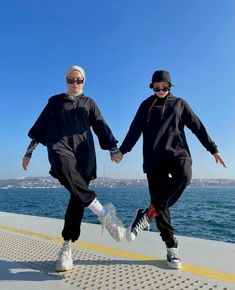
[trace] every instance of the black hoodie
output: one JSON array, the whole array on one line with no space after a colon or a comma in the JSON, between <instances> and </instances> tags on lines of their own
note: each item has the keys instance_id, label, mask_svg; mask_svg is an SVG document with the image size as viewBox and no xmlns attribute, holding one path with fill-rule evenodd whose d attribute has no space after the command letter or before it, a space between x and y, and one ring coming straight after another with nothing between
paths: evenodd
<instances>
[{"instance_id":1,"label":"black hoodie","mask_svg":"<svg viewBox=\"0 0 235 290\"><path fill-rule=\"evenodd\" d=\"M96 178L96 160L94 144L91 129L92 128L98 138L101 149L109 150L115 147L118 141L114 138L110 129L106 123L97 106L91 98L87 97L82 94L78 96L73 100L69 99L65 93L50 97L47 105L43 110L28 134L29 137L47 146L49 159L53 169L53 157L57 154L68 155L72 158L76 158L78 171L90 178Z\"/></svg>"},{"instance_id":2,"label":"black hoodie","mask_svg":"<svg viewBox=\"0 0 235 290\"><path fill-rule=\"evenodd\" d=\"M144 172L152 171L158 162L175 158L187 159L191 160L191 157L184 130L186 125L197 137L203 146L212 154L218 152L217 147L211 139L202 123L189 106L186 101L181 98L176 97L169 93L165 98L161 99L154 95L151 96L142 102L132 122L128 132L120 148L121 152L124 154L130 151L136 143L142 133L143 135L143 164Z\"/></svg>"}]
</instances>

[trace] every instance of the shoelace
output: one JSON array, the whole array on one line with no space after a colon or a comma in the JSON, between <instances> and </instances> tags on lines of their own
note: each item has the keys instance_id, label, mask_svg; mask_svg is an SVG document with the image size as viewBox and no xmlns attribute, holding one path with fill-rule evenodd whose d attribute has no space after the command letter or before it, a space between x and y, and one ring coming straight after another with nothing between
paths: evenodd
<instances>
[{"instance_id":1,"label":"shoelace","mask_svg":"<svg viewBox=\"0 0 235 290\"><path fill-rule=\"evenodd\" d=\"M105 207L106 211L106 215L102 217L99 217L98 220L100 221L102 229L102 238L104 234L104 228L106 228L113 238L118 241L122 239L124 234L123 231L125 230L123 225L121 221L117 218L116 213L115 207L111 204L107 204Z\"/></svg>"},{"instance_id":2,"label":"shoelace","mask_svg":"<svg viewBox=\"0 0 235 290\"><path fill-rule=\"evenodd\" d=\"M108 216L109 213L107 209L106 210L105 216L100 217L98 218L101 223L102 233L102 239L104 235L104 230L106 226L106 223Z\"/></svg>"},{"instance_id":3,"label":"shoelace","mask_svg":"<svg viewBox=\"0 0 235 290\"><path fill-rule=\"evenodd\" d=\"M138 233L142 231L143 229L147 227L149 231L150 226L146 216L145 214L137 224L136 223L135 229L137 232Z\"/></svg>"},{"instance_id":4,"label":"shoelace","mask_svg":"<svg viewBox=\"0 0 235 290\"><path fill-rule=\"evenodd\" d=\"M170 260L171 260L175 259L180 260L178 249L179 248L168 248L167 250L167 254Z\"/></svg>"},{"instance_id":5,"label":"shoelace","mask_svg":"<svg viewBox=\"0 0 235 290\"><path fill-rule=\"evenodd\" d=\"M66 243L65 242L60 250L59 254L59 258L61 256L67 256L68 258L67 252L69 252L71 248L71 246L69 242Z\"/></svg>"},{"instance_id":6,"label":"shoelace","mask_svg":"<svg viewBox=\"0 0 235 290\"><path fill-rule=\"evenodd\" d=\"M108 216L107 215L105 216L101 218L100 218L102 230L102 238L104 235L104 228L106 228L110 233L113 237L113 238L117 239L116 236L118 234L115 234L114 227L117 228L118 226L116 222L115 223L115 218L114 216L111 222L111 219L109 223L108 218ZM113 225L112 223L113 221Z\"/></svg>"}]
</instances>

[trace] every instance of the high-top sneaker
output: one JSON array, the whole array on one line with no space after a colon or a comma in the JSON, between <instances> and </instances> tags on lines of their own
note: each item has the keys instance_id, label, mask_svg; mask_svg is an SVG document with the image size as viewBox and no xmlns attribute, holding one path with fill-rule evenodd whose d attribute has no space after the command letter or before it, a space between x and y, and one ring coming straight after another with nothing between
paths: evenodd
<instances>
[{"instance_id":1,"label":"high-top sneaker","mask_svg":"<svg viewBox=\"0 0 235 290\"><path fill-rule=\"evenodd\" d=\"M120 219L116 216L116 212L115 208L113 204L109 203L109 204L104 205L106 212L105 216L101 217L97 217L100 222L102 226L102 233L105 227L106 229L109 233L116 241L120 241L124 238L125 232L125 228L123 224Z\"/></svg>"},{"instance_id":2,"label":"high-top sneaker","mask_svg":"<svg viewBox=\"0 0 235 290\"><path fill-rule=\"evenodd\" d=\"M169 267L169 268L174 269L181 269L181 262L179 254L179 250L178 245L177 247L167 248L167 263Z\"/></svg>"},{"instance_id":3,"label":"high-top sneaker","mask_svg":"<svg viewBox=\"0 0 235 290\"><path fill-rule=\"evenodd\" d=\"M64 241L64 242L60 251L59 254L58 260L56 264L56 270L57 272L71 270L73 267L72 253L71 246L71 241Z\"/></svg>"},{"instance_id":4,"label":"high-top sneaker","mask_svg":"<svg viewBox=\"0 0 235 290\"><path fill-rule=\"evenodd\" d=\"M135 214L133 220L131 224L127 229L126 233L126 237L127 241L131 241L135 240L138 234L146 228L150 229L150 223L152 223L155 217L158 215L154 207L150 204L149 208L145 209L138 209Z\"/></svg>"}]
</instances>

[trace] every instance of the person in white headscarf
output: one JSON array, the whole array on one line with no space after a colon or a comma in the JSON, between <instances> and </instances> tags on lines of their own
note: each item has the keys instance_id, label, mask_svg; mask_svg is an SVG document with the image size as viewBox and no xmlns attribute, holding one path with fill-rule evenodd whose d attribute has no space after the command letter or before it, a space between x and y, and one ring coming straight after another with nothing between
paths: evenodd
<instances>
[{"instance_id":1,"label":"person in white headscarf","mask_svg":"<svg viewBox=\"0 0 235 290\"><path fill-rule=\"evenodd\" d=\"M123 240L125 232L122 222L117 218L114 207L111 203L104 206L98 201L95 192L89 189L89 182L96 177L96 157L91 127L99 139L100 147L105 150L109 150L112 155L117 149L117 142L94 100L84 95L83 90L85 79L85 72L81 67L74 65L67 70L66 74L67 92L52 96L31 129L29 131L28 135L32 140L22 160L22 166L26 171L33 151L40 142L47 147L48 157L51 167L50 174L54 177L69 191L71 196L65 216L65 221L62 233L64 241L56 266L56 271L65 271L73 268L73 262L71 248L71 242L75 242L80 237L80 227L85 207L87 207L96 214L103 227L105 227L113 238L117 241Z\"/></svg>"}]
</instances>

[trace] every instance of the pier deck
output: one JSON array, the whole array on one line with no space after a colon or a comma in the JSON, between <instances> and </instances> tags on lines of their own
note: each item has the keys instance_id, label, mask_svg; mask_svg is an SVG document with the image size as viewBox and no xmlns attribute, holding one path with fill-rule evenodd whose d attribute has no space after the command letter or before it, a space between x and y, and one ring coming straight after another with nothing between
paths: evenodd
<instances>
[{"instance_id":1,"label":"pier deck","mask_svg":"<svg viewBox=\"0 0 235 290\"><path fill-rule=\"evenodd\" d=\"M10 213L0 212L0 288L5 290L12 289L48 290L53 289L109 290L113 289L118 290L159 289L163 290L174 289L235 289L235 244L179 236L180 253L182 258L183 264L182 270L168 270L165 260L165 247L158 233L143 231L135 242L129 243L125 240L118 243L113 240L105 230L103 238L100 225L83 223L81 237L73 246L74 269L67 272L55 273L55 264L60 247L63 242L60 235L63 224L62 220Z\"/></svg>"}]
</instances>

